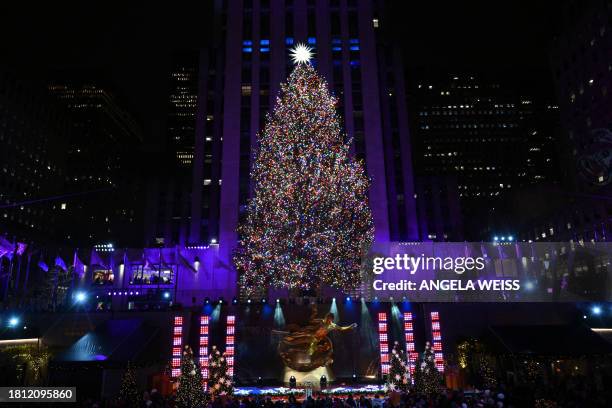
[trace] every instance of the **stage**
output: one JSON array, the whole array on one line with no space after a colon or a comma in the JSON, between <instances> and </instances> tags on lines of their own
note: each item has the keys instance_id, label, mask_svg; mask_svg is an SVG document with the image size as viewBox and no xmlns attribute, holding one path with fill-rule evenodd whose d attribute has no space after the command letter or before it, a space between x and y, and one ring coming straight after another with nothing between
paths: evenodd
<instances>
[{"instance_id":1,"label":"stage","mask_svg":"<svg viewBox=\"0 0 612 408\"><path fill-rule=\"evenodd\" d=\"M322 389L318 383L314 383L309 387L301 386L293 388L285 387L237 387L234 391L234 395L240 397L252 396L253 397L285 397L293 395L297 398L309 396L308 395L314 393L319 395L332 396L362 395L373 395L386 392L384 385L367 384L350 386L346 385L342 386L332 386Z\"/></svg>"}]
</instances>

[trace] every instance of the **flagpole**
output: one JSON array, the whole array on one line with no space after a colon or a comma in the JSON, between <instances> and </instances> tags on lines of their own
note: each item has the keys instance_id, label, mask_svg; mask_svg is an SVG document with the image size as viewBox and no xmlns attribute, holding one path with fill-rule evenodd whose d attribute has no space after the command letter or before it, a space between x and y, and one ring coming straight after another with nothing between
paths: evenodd
<instances>
[{"instance_id":1,"label":"flagpole","mask_svg":"<svg viewBox=\"0 0 612 408\"><path fill-rule=\"evenodd\" d=\"M6 279L4 287L4 291L3 298L4 302L8 302L8 293L10 281L12 276L13 268L13 260L16 254L15 247L15 239L14 237L13 246L13 252L11 257L10 257L8 273Z\"/></svg>"},{"instance_id":2,"label":"flagpole","mask_svg":"<svg viewBox=\"0 0 612 408\"><path fill-rule=\"evenodd\" d=\"M18 291L19 285L22 260L22 256L20 255L19 255L17 271L14 288L13 289L15 296L18 297Z\"/></svg>"},{"instance_id":3,"label":"flagpole","mask_svg":"<svg viewBox=\"0 0 612 408\"><path fill-rule=\"evenodd\" d=\"M22 293L22 298L25 299L26 295L28 282L29 278L30 270L31 256L30 252L28 255L26 269L26 273L25 277L24 282Z\"/></svg>"}]
</instances>

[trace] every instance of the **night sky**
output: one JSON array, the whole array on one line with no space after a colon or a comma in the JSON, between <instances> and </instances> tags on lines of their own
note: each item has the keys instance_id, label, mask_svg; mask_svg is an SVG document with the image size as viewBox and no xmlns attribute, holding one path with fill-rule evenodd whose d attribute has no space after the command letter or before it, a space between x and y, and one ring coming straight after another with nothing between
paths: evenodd
<instances>
[{"instance_id":1,"label":"night sky","mask_svg":"<svg viewBox=\"0 0 612 408\"><path fill-rule=\"evenodd\" d=\"M86 69L113 85L115 92L143 124L146 133L153 139L162 135L155 119L165 108L167 92L166 81L172 51L206 45L209 29L207 25L209 12L205 0L192 4L145 2L130 2L116 3L96 1L92 2L16 2L11 6L1 5L0 16L2 66L25 79L47 79L59 70ZM390 25L404 52L408 70L423 69L487 72L514 72L539 82L550 82L547 49L557 29L558 13L555 0L494 2L488 1L428 1L418 6L412 1L394 1L393 21L382 22Z\"/></svg>"}]
</instances>

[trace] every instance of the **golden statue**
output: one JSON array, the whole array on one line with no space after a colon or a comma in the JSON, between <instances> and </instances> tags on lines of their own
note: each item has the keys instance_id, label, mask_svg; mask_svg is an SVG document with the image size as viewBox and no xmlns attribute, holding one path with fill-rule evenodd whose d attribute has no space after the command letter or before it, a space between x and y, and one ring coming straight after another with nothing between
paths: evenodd
<instances>
[{"instance_id":1,"label":"golden statue","mask_svg":"<svg viewBox=\"0 0 612 408\"><path fill-rule=\"evenodd\" d=\"M288 331L284 332L275 331L275 333L286 335L279 343L278 351L285 365L297 371L310 371L333 363L333 346L331 341L327 335L332 331L346 331L358 327L356 323L346 326L339 326L333 322L335 315L332 313L327 313L323 319L317 317L317 307L314 306L308 325L303 327L292 325L288 326Z\"/></svg>"}]
</instances>

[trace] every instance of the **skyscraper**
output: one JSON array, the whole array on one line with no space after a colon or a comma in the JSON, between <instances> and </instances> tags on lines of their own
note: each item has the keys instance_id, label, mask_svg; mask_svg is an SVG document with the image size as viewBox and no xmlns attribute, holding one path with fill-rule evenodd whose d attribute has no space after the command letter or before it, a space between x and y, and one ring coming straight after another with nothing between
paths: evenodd
<instances>
[{"instance_id":1,"label":"skyscraper","mask_svg":"<svg viewBox=\"0 0 612 408\"><path fill-rule=\"evenodd\" d=\"M612 35L610 24L612 17L612 8L609 1L585 2L568 0L561 3L560 32L551 46L550 61L554 74L561 118L561 128L559 143L561 151L563 190L548 193L537 215L524 229L523 239L559 241L563 240L584 241L608 241L612 235L612 200L610 196L612 189L612 114L610 107L610 92L612 88L612 61L610 54Z\"/></svg>"},{"instance_id":2,"label":"skyscraper","mask_svg":"<svg viewBox=\"0 0 612 408\"><path fill-rule=\"evenodd\" d=\"M2 146L0 153L0 236L7 234L9 240L15 239L42 242L55 242L62 239L55 234L59 223L60 207L53 208L54 204L52 197L60 195L66 174L65 169L65 149L64 138L70 131L70 122L65 112L50 99L40 84L33 84L19 80L8 73L0 71L0 142Z\"/></svg>"},{"instance_id":3,"label":"skyscraper","mask_svg":"<svg viewBox=\"0 0 612 408\"><path fill-rule=\"evenodd\" d=\"M477 75L434 75L429 73L412 76L410 98L413 109L413 139L415 146L415 174L425 177L449 177L455 181L463 214L466 238L474 240L490 239L490 227L507 219L500 211L509 193L525 186L550 182L556 178L555 141L557 129L557 107L549 101L536 95L522 93L516 85L517 78L488 79Z\"/></svg>"},{"instance_id":4,"label":"skyscraper","mask_svg":"<svg viewBox=\"0 0 612 408\"><path fill-rule=\"evenodd\" d=\"M418 233L410 141L404 86L404 71L400 56L387 41L388 37L385 31L385 10L379 1L331 0L258 0L228 1L216 0L214 4L213 40L210 47L201 51L198 67L199 77L192 174L190 220L187 243L219 243L221 260L229 263L237 241L236 228L251 192L249 173L257 143L257 134L264 125L266 113L272 109L281 83L293 68L287 52L297 43L307 43L315 52L313 63L339 100L339 109L347 136L353 139L353 153L363 160L372 182L370 195L377 240L418 240Z\"/></svg>"},{"instance_id":5,"label":"skyscraper","mask_svg":"<svg viewBox=\"0 0 612 408\"><path fill-rule=\"evenodd\" d=\"M64 220L59 227L66 243L81 245L92 245L100 243L113 242L123 245L139 245L142 241L142 228L139 223L142 218L142 190L139 163L139 147L143 140L142 132L134 119L121 105L108 88L93 81L70 78L66 79L56 79L50 82L48 90L64 108L70 120L71 128L66 139L66 166L63 190L66 200L56 203Z\"/></svg>"}]
</instances>

